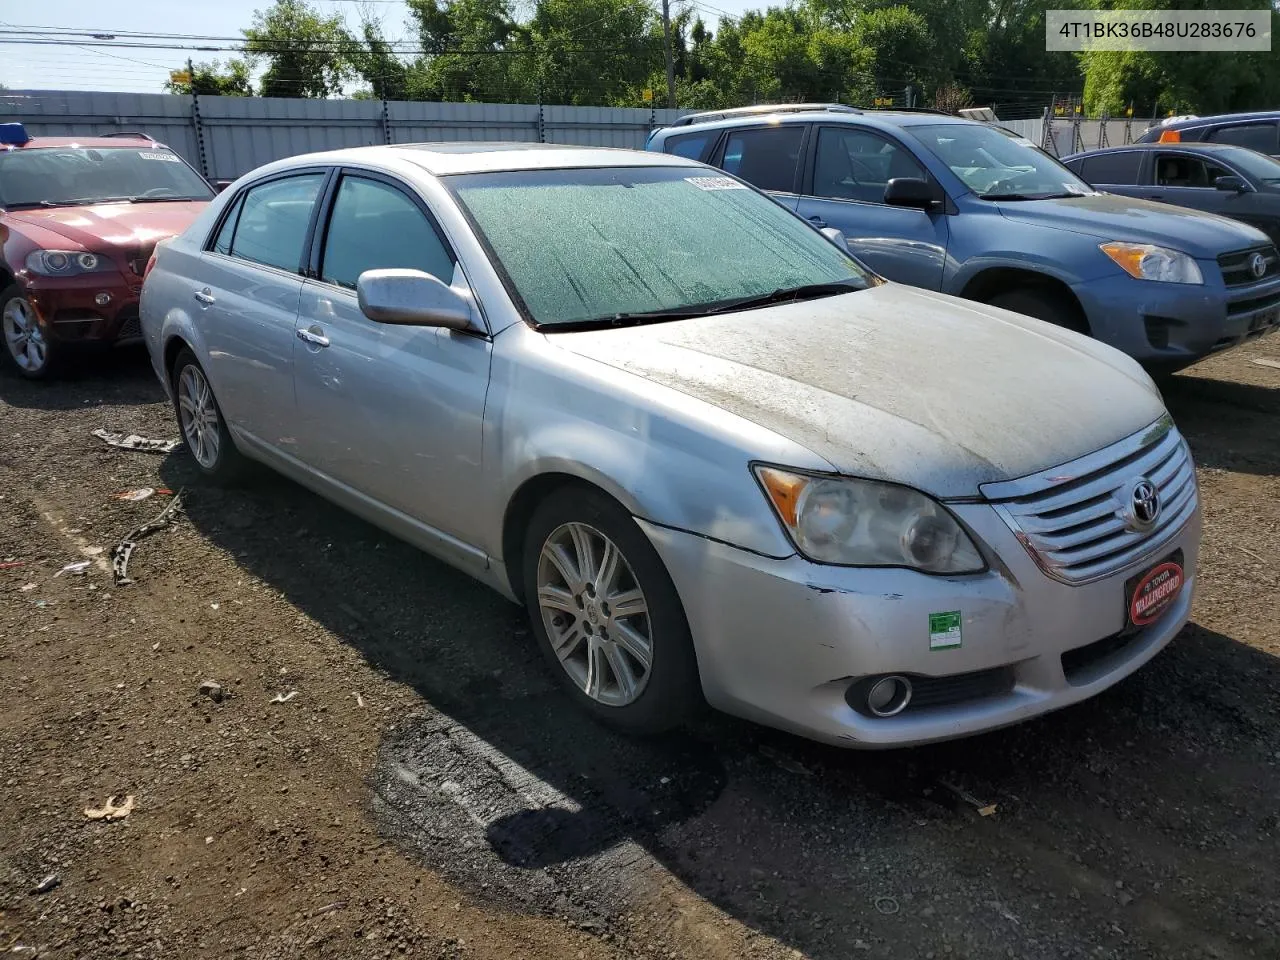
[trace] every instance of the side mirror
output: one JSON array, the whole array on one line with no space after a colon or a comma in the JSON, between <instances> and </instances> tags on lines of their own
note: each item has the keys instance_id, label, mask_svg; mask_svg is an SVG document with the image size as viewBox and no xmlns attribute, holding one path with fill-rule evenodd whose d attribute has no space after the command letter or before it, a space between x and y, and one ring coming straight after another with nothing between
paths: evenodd
<instances>
[{"instance_id":1,"label":"side mirror","mask_svg":"<svg viewBox=\"0 0 1280 960\"><path fill-rule=\"evenodd\" d=\"M1242 177L1233 175L1219 177L1215 179L1214 186L1217 190L1231 192L1242 193L1251 192L1252 188Z\"/></svg>"},{"instance_id":2,"label":"side mirror","mask_svg":"<svg viewBox=\"0 0 1280 960\"><path fill-rule=\"evenodd\" d=\"M883 199L886 204L907 207L912 207L928 210L940 202L936 188L928 182L919 178L895 178L889 180L885 189Z\"/></svg>"},{"instance_id":3,"label":"side mirror","mask_svg":"<svg viewBox=\"0 0 1280 960\"><path fill-rule=\"evenodd\" d=\"M212 185L216 193L220 193L224 191L235 181L232 180L220 179L212 181Z\"/></svg>"},{"instance_id":4,"label":"side mirror","mask_svg":"<svg viewBox=\"0 0 1280 960\"><path fill-rule=\"evenodd\" d=\"M847 253L851 253L846 236L839 230L832 227L826 227L821 229L821 233L830 240Z\"/></svg>"},{"instance_id":5,"label":"side mirror","mask_svg":"<svg viewBox=\"0 0 1280 960\"><path fill-rule=\"evenodd\" d=\"M360 309L369 319L379 323L441 327L457 330L472 328L470 305L463 297L436 277L421 271L405 269L376 269L363 272L357 280L357 296Z\"/></svg>"}]
</instances>

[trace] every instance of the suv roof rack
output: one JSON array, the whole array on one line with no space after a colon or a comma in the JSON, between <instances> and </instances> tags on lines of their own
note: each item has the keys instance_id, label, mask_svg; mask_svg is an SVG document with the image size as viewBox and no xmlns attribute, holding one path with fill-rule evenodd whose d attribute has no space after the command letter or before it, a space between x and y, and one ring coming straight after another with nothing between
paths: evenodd
<instances>
[{"instance_id":1,"label":"suv roof rack","mask_svg":"<svg viewBox=\"0 0 1280 960\"><path fill-rule=\"evenodd\" d=\"M956 116L955 114L945 111L932 108L920 107L892 107L868 108L864 108L871 111L907 113L918 113L947 116Z\"/></svg>"},{"instance_id":2,"label":"suv roof rack","mask_svg":"<svg viewBox=\"0 0 1280 960\"><path fill-rule=\"evenodd\" d=\"M137 138L146 140L152 143L157 143L157 140L148 134L140 131L121 131L119 132L111 132L98 135L103 138Z\"/></svg>"},{"instance_id":3,"label":"suv roof rack","mask_svg":"<svg viewBox=\"0 0 1280 960\"><path fill-rule=\"evenodd\" d=\"M761 115L777 113L812 112L820 111L855 114L862 113L860 109L837 103L793 103L791 104L759 105L747 107L708 111L689 114L675 120L670 126L685 126L697 123L731 118L741 116Z\"/></svg>"}]
</instances>

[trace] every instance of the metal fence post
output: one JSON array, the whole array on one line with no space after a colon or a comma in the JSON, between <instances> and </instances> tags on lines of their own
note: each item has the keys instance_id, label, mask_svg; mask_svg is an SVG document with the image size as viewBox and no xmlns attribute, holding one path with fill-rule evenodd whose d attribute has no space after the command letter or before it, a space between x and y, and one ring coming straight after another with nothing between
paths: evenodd
<instances>
[{"instance_id":1,"label":"metal fence post","mask_svg":"<svg viewBox=\"0 0 1280 960\"><path fill-rule=\"evenodd\" d=\"M198 97L193 88L191 117L196 139L200 171L207 180L210 174L203 129L199 108Z\"/></svg>"},{"instance_id":2,"label":"metal fence post","mask_svg":"<svg viewBox=\"0 0 1280 960\"><path fill-rule=\"evenodd\" d=\"M393 142L389 112L389 103L384 97L381 102L381 116L384 140L384 144L389 145Z\"/></svg>"}]
</instances>

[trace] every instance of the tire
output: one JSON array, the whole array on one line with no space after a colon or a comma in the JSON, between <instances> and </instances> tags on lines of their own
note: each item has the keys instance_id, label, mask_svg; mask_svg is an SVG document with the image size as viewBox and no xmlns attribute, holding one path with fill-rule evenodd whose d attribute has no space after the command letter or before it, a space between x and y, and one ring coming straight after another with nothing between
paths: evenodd
<instances>
[{"instance_id":1,"label":"tire","mask_svg":"<svg viewBox=\"0 0 1280 960\"><path fill-rule=\"evenodd\" d=\"M184 348L175 359L172 370L173 400L175 415L187 447L200 473L217 484L229 485L241 480L247 472L248 462L236 447L204 371L190 350Z\"/></svg>"},{"instance_id":2,"label":"tire","mask_svg":"<svg viewBox=\"0 0 1280 960\"><path fill-rule=\"evenodd\" d=\"M1032 286L1018 288L992 296L986 301L991 305L1034 318L1087 335L1088 331L1086 322L1074 305L1047 289Z\"/></svg>"},{"instance_id":3,"label":"tire","mask_svg":"<svg viewBox=\"0 0 1280 960\"><path fill-rule=\"evenodd\" d=\"M528 526L522 560L527 608L536 638L554 673L573 699L592 716L629 734L655 734L680 726L703 702L689 627L677 593L658 554L630 515L618 504L594 488L579 484L557 489L535 509ZM585 580L580 575L584 551L596 576ZM617 552L611 580L602 569L612 557L607 547ZM622 599L630 613L620 613Z\"/></svg>"},{"instance_id":4,"label":"tire","mask_svg":"<svg viewBox=\"0 0 1280 960\"><path fill-rule=\"evenodd\" d=\"M35 309L17 284L12 284L0 292L0 337L3 341L5 355L21 376L33 380L49 379L57 372L61 362L61 351L55 341L47 339L36 318Z\"/></svg>"}]
</instances>

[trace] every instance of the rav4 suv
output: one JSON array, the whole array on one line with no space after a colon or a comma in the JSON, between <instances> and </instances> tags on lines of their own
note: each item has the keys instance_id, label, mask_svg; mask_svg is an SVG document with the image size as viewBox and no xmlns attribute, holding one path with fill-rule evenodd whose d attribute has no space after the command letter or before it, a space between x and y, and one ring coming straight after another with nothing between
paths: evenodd
<instances>
[{"instance_id":1,"label":"rav4 suv","mask_svg":"<svg viewBox=\"0 0 1280 960\"><path fill-rule=\"evenodd\" d=\"M1250 226L1198 211L1101 193L1030 142L996 126L928 112L864 112L847 106L762 107L688 117L653 134L647 148L707 161L763 189L816 226L837 228L858 258L889 279L993 304L1091 335L1126 352L1151 368L1168 371L1280 327L1280 258L1270 238Z\"/></svg>"},{"instance_id":2,"label":"rav4 suv","mask_svg":"<svg viewBox=\"0 0 1280 960\"><path fill-rule=\"evenodd\" d=\"M141 135L88 138L30 138L20 124L0 124L0 314L5 352L22 375L36 380L50 375L69 351L78 346L140 341L138 304L145 268L157 242L182 232L215 194L209 183L169 148Z\"/></svg>"}]
</instances>

